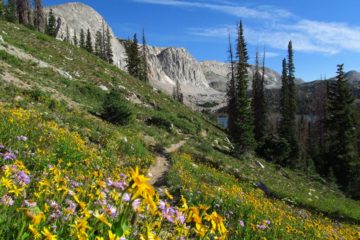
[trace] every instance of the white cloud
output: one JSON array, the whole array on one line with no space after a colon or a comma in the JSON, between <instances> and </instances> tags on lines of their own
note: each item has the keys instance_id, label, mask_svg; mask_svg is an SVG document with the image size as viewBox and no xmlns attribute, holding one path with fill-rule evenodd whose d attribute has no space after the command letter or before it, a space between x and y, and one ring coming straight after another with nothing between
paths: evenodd
<instances>
[{"instance_id":1,"label":"white cloud","mask_svg":"<svg viewBox=\"0 0 360 240\"><path fill-rule=\"evenodd\" d=\"M327 54L336 54L344 50L355 52L360 52L360 27L351 27L343 23L333 23L314 21L304 19L300 19L298 22L291 24L283 24L275 23L265 26L254 28L245 26L245 36L247 41L253 45L265 45L275 49L279 49L283 50L287 49L288 42L292 39L295 51L308 52L315 52ZM234 26L225 25L224 26L209 28L193 28L189 30L192 35L215 38L226 38L229 32L233 35L237 34Z\"/></svg>"},{"instance_id":2,"label":"white cloud","mask_svg":"<svg viewBox=\"0 0 360 240\"><path fill-rule=\"evenodd\" d=\"M253 8L237 5L232 4L226 1L217 1L217 3L213 3L196 1L191 1L169 0L131 0L134 2L150 4L164 5L180 7L201 8L221 12L232 15L242 18L265 19L272 19L272 20L276 19L285 18L292 16L292 14L288 11L281 9L274 8L270 6L261 6L258 8Z\"/></svg>"}]
</instances>

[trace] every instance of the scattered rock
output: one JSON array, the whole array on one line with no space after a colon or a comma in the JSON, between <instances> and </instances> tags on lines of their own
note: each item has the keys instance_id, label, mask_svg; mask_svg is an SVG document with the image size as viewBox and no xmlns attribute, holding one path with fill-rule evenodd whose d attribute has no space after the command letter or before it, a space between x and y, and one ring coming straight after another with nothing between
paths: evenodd
<instances>
[{"instance_id":1,"label":"scattered rock","mask_svg":"<svg viewBox=\"0 0 360 240\"><path fill-rule=\"evenodd\" d=\"M15 101L20 102L24 100L23 97L19 96L16 96L14 99Z\"/></svg>"},{"instance_id":2,"label":"scattered rock","mask_svg":"<svg viewBox=\"0 0 360 240\"><path fill-rule=\"evenodd\" d=\"M100 85L99 88L104 91L108 92L110 90L104 85Z\"/></svg>"},{"instance_id":3,"label":"scattered rock","mask_svg":"<svg viewBox=\"0 0 360 240\"><path fill-rule=\"evenodd\" d=\"M145 144L145 145L150 146L154 146L156 145L156 141L155 138L154 138L150 136L146 135L147 136L144 136L143 140Z\"/></svg>"},{"instance_id":4,"label":"scattered rock","mask_svg":"<svg viewBox=\"0 0 360 240\"><path fill-rule=\"evenodd\" d=\"M141 104L143 103L140 99L135 93L131 93L130 96L129 95L126 99L131 102L135 104Z\"/></svg>"},{"instance_id":5,"label":"scattered rock","mask_svg":"<svg viewBox=\"0 0 360 240\"><path fill-rule=\"evenodd\" d=\"M77 71L73 74L78 78L81 77L80 73L81 72Z\"/></svg>"},{"instance_id":6,"label":"scattered rock","mask_svg":"<svg viewBox=\"0 0 360 240\"><path fill-rule=\"evenodd\" d=\"M118 85L118 88L124 90L126 90L126 87L121 85Z\"/></svg>"}]
</instances>

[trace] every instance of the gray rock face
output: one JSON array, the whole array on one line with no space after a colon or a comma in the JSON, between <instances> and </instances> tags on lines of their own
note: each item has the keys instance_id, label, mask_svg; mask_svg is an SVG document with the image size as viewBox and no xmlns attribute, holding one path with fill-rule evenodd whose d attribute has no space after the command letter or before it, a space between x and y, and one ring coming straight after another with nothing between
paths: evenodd
<instances>
[{"instance_id":1,"label":"gray rock face","mask_svg":"<svg viewBox=\"0 0 360 240\"><path fill-rule=\"evenodd\" d=\"M103 17L99 13L89 6L82 3L69 3L50 7L45 9L45 11L48 15L50 8L52 9L55 16L56 16L57 20L60 19L59 23L61 23L59 27L57 38L60 39L67 39L67 31L69 34L72 43L74 34L76 34L79 42L80 36L80 32L82 28L85 32L89 29L94 42L95 37L97 31L102 29L104 23L105 30L108 26L112 37L111 42L114 54L113 60L115 65L124 70L126 65L125 60L126 55L124 47L120 43L115 36L112 30Z\"/></svg>"},{"instance_id":2,"label":"gray rock face","mask_svg":"<svg viewBox=\"0 0 360 240\"><path fill-rule=\"evenodd\" d=\"M177 80L181 83L186 85L190 85L200 87L209 87L207 81L199 63L183 48L167 48L158 54L158 58L162 66L165 73L172 79Z\"/></svg>"},{"instance_id":3,"label":"gray rock face","mask_svg":"<svg viewBox=\"0 0 360 240\"><path fill-rule=\"evenodd\" d=\"M208 82L211 87L221 92L225 92L227 87L228 80L228 76L230 69L230 64L226 63L219 62L213 61L205 61L201 62L201 66ZM266 67L265 72L265 87L268 89L281 88L281 76L276 72ZM252 78L254 71L254 67L252 66L248 69L249 79L253 79ZM249 89L251 89L251 84L249 84Z\"/></svg>"}]
</instances>

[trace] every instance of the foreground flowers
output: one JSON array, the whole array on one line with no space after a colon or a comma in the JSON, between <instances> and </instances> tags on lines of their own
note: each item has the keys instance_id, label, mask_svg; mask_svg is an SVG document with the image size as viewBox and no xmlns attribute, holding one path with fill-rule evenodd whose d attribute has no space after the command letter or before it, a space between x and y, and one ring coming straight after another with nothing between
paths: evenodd
<instances>
[{"instance_id":1,"label":"foreground flowers","mask_svg":"<svg viewBox=\"0 0 360 240\"><path fill-rule=\"evenodd\" d=\"M223 218L215 212L210 212L208 207L188 206L185 198L175 197L166 192L166 199L161 199L147 178L141 173L138 167L126 169L120 165L107 165L108 159L102 159L99 155L97 150L89 146L77 135L57 126L54 122L44 122L37 114L20 109L7 111L1 109L0 134L6 132L17 132L12 141L0 143L0 219L9 219L0 226L0 233L10 239L45 239L49 240L66 239L112 239L116 240L135 239L185 239L198 237L204 239L225 239L227 234ZM33 132L28 131L33 123ZM8 146L9 142L16 144Z\"/></svg>"}]
</instances>

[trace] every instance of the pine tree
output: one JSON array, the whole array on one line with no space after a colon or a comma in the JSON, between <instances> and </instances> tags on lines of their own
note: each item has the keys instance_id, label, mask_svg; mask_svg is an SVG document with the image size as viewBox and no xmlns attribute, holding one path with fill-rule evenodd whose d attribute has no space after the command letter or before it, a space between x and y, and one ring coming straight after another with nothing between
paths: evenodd
<instances>
[{"instance_id":1,"label":"pine tree","mask_svg":"<svg viewBox=\"0 0 360 240\"><path fill-rule=\"evenodd\" d=\"M3 0L0 0L0 18L3 18L4 14L4 7Z\"/></svg>"},{"instance_id":2,"label":"pine tree","mask_svg":"<svg viewBox=\"0 0 360 240\"><path fill-rule=\"evenodd\" d=\"M102 33L99 29L96 33L95 42L95 55L101 58L104 58L104 55L102 51L103 39Z\"/></svg>"},{"instance_id":3,"label":"pine tree","mask_svg":"<svg viewBox=\"0 0 360 240\"><path fill-rule=\"evenodd\" d=\"M247 96L248 82L248 74L247 70L248 64L248 56L245 39L244 38L242 21L241 23L240 21L238 33L237 52L238 63L237 61L235 80L236 82L236 90L235 94L236 98L236 108L234 126L234 132L230 133L235 144L235 154L237 155L253 151L255 146L255 141L253 133L253 121L251 107L251 103Z\"/></svg>"},{"instance_id":4,"label":"pine tree","mask_svg":"<svg viewBox=\"0 0 360 240\"><path fill-rule=\"evenodd\" d=\"M354 184L353 166L359 166L359 159L356 141L356 112L354 106L354 98L348 86L343 69L343 64L338 65L336 81L329 89L328 102L328 113L327 126L329 130L329 153L328 155L331 167L338 184L345 190L350 192L353 190L348 187Z\"/></svg>"},{"instance_id":5,"label":"pine tree","mask_svg":"<svg viewBox=\"0 0 360 240\"><path fill-rule=\"evenodd\" d=\"M113 53L111 41L112 37L111 35L109 26L107 26L106 35L106 36L102 37L106 39L105 44L106 42L104 49L105 47L106 59L107 61L112 64L113 62Z\"/></svg>"},{"instance_id":6,"label":"pine tree","mask_svg":"<svg viewBox=\"0 0 360 240\"><path fill-rule=\"evenodd\" d=\"M296 103L295 74L294 76L295 69L293 61L293 56L292 43L290 40L288 47L288 58L287 65L285 59L283 60L282 83L280 102L280 110L281 118L280 122L279 135L283 138L287 140L290 145L291 149L290 158L291 162L283 163L285 165L295 165L294 163L298 156L298 143L296 137Z\"/></svg>"},{"instance_id":7,"label":"pine tree","mask_svg":"<svg viewBox=\"0 0 360 240\"><path fill-rule=\"evenodd\" d=\"M280 122L279 135L282 137L286 138L287 130L286 128L288 119L287 119L288 99L288 80L287 75L288 77L287 64L285 57L282 62L282 70L281 79L282 85L280 93L280 107L279 111L281 116Z\"/></svg>"},{"instance_id":8,"label":"pine tree","mask_svg":"<svg viewBox=\"0 0 360 240\"><path fill-rule=\"evenodd\" d=\"M227 104L228 124L228 129L229 133L231 133L235 131L234 126L235 128L235 113L237 108L236 107L236 99L235 92L236 94L235 73L235 64L233 50L230 33L228 39L229 43L228 50L230 65L230 72L228 76L229 80L227 88Z\"/></svg>"},{"instance_id":9,"label":"pine tree","mask_svg":"<svg viewBox=\"0 0 360 240\"><path fill-rule=\"evenodd\" d=\"M288 95L289 93L288 99L289 103L288 108L289 119L288 134L288 141L291 146L292 150L291 154L290 156L294 159L298 158L297 157L298 151L298 144L296 138L296 96L295 75L295 68L293 58L293 54L292 41L290 41L288 47Z\"/></svg>"},{"instance_id":10,"label":"pine tree","mask_svg":"<svg viewBox=\"0 0 360 240\"><path fill-rule=\"evenodd\" d=\"M34 25L36 30L41 32L44 26L44 15L43 11L42 0L35 0L34 5L35 5L34 16Z\"/></svg>"},{"instance_id":11,"label":"pine tree","mask_svg":"<svg viewBox=\"0 0 360 240\"><path fill-rule=\"evenodd\" d=\"M86 43L85 48L89 53L93 53L93 51L92 40L90 31L88 28L86 38Z\"/></svg>"},{"instance_id":12,"label":"pine tree","mask_svg":"<svg viewBox=\"0 0 360 240\"><path fill-rule=\"evenodd\" d=\"M178 79L176 82L175 88L174 86L173 91L173 98L177 101L178 101L182 103L183 101L183 92L182 94L180 83Z\"/></svg>"},{"instance_id":13,"label":"pine tree","mask_svg":"<svg viewBox=\"0 0 360 240\"><path fill-rule=\"evenodd\" d=\"M81 29L80 34L80 47L85 49L85 34L83 29Z\"/></svg>"},{"instance_id":14,"label":"pine tree","mask_svg":"<svg viewBox=\"0 0 360 240\"><path fill-rule=\"evenodd\" d=\"M253 83L252 85L253 89L252 108L254 116L254 132L255 140L258 142L262 141L265 135L266 119L266 106L264 88L264 76L265 66L264 68L265 62L265 58L264 56L263 63L263 70L262 68L263 73L261 75L260 71L259 60L259 55L258 51L256 52L255 71L253 75ZM264 54L265 56L265 51Z\"/></svg>"},{"instance_id":15,"label":"pine tree","mask_svg":"<svg viewBox=\"0 0 360 240\"><path fill-rule=\"evenodd\" d=\"M18 22L21 24L25 24L24 25L28 23L28 16L27 18L28 9L29 3L28 5L28 0L17 0L16 3L16 9L18 18Z\"/></svg>"},{"instance_id":16,"label":"pine tree","mask_svg":"<svg viewBox=\"0 0 360 240\"><path fill-rule=\"evenodd\" d=\"M143 82L148 82L148 71L147 54L147 48L145 34L144 30L143 29L142 39L142 43L141 60L141 75L140 80L145 81Z\"/></svg>"},{"instance_id":17,"label":"pine tree","mask_svg":"<svg viewBox=\"0 0 360 240\"><path fill-rule=\"evenodd\" d=\"M17 22L17 18L16 5L16 0L8 0L8 3L5 10L5 17L7 21L12 22Z\"/></svg>"},{"instance_id":18,"label":"pine tree","mask_svg":"<svg viewBox=\"0 0 360 240\"><path fill-rule=\"evenodd\" d=\"M73 39L73 43L75 46L79 46L78 45L77 33L75 29L74 31Z\"/></svg>"},{"instance_id":19,"label":"pine tree","mask_svg":"<svg viewBox=\"0 0 360 240\"><path fill-rule=\"evenodd\" d=\"M66 27L66 36L65 41L69 43L71 43L70 31L68 25Z\"/></svg>"},{"instance_id":20,"label":"pine tree","mask_svg":"<svg viewBox=\"0 0 360 240\"><path fill-rule=\"evenodd\" d=\"M50 9L48 21L47 20L46 32L45 30L46 34L47 34L51 36L56 37L56 19L52 9Z\"/></svg>"},{"instance_id":21,"label":"pine tree","mask_svg":"<svg viewBox=\"0 0 360 240\"><path fill-rule=\"evenodd\" d=\"M129 74L137 78L140 78L141 74L141 60L139 52L138 45L137 35L135 34L134 33L133 41L128 41L126 45L127 50L127 60L126 58L127 64L127 69Z\"/></svg>"}]
</instances>

